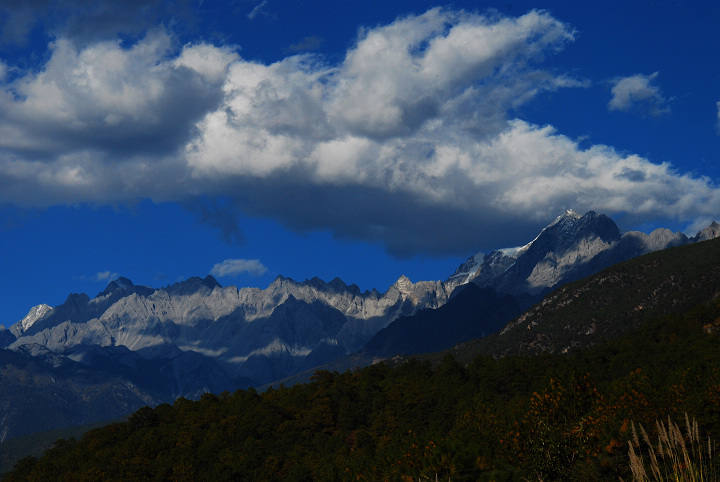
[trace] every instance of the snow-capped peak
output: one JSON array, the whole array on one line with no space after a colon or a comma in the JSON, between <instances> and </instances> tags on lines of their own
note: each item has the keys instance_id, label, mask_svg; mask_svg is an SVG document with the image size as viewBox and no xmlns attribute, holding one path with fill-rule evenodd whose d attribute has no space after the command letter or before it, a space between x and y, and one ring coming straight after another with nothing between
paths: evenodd
<instances>
[{"instance_id":1,"label":"snow-capped peak","mask_svg":"<svg viewBox=\"0 0 720 482\"><path fill-rule=\"evenodd\" d=\"M120 287L127 290L134 288L134 285L132 281L127 278L123 277L118 277L114 282Z\"/></svg>"},{"instance_id":2,"label":"snow-capped peak","mask_svg":"<svg viewBox=\"0 0 720 482\"><path fill-rule=\"evenodd\" d=\"M558 216L548 225L530 242L522 246L497 249L488 254L480 252L469 258L466 262L459 266L455 272L447 279L464 284L476 277L483 271L487 274L493 273L497 274L506 270L513 264L515 260L528 250L539 237L550 228L558 224L563 223L573 225L583 216L571 209L567 209L564 213Z\"/></svg>"},{"instance_id":3,"label":"snow-capped peak","mask_svg":"<svg viewBox=\"0 0 720 482\"><path fill-rule=\"evenodd\" d=\"M50 306L46 304L41 304L31 308L27 315L20 321L20 325L23 331L25 331L31 327L34 323L45 316L48 312L52 310Z\"/></svg>"},{"instance_id":4,"label":"snow-capped peak","mask_svg":"<svg viewBox=\"0 0 720 482\"><path fill-rule=\"evenodd\" d=\"M555 218L551 223L541 230L541 232L531 241L522 247L512 248L507 248L497 251L503 252L506 256L517 257L528 250L537 239L550 228L560 223L570 221L572 224L582 218L582 215L571 209L567 209L564 213Z\"/></svg>"},{"instance_id":5,"label":"snow-capped peak","mask_svg":"<svg viewBox=\"0 0 720 482\"><path fill-rule=\"evenodd\" d=\"M477 273L478 270L482 265L487 255L482 252L478 252L457 268L455 272L447 279L452 280L457 280L461 277L460 284L464 284Z\"/></svg>"},{"instance_id":6,"label":"snow-capped peak","mask_svg":"<svg viewBox=\"0 0 720 482\"><path fill-rule=\"evenodd\" d=\"M558 216L548 227L552 226L556 224L564 219L579 219L583 216L572 209L567 209L564 213Z\"/></svg>"}]
</instances>

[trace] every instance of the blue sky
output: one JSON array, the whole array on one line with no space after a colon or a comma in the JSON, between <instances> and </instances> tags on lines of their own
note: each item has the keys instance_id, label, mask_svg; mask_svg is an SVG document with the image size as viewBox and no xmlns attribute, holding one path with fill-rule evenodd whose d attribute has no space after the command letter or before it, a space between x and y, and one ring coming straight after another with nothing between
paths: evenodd
<instances>
[{"instance_id":1,"label":"blue sky","mask_svg":"<svg viewBox=\"0 0 720 482\"><path fill-rule=\"evenodd\" d=\"M318 276L385 291L402 273L414 280L446 278L460 262L477 252L524 244L567 208L609 214L624 229L670 228L692 234L720 216L720 68L719 3L712 1L532 1L495 2L357 1L73 0L0 2L0 322L7 326L21 319L34 304L60 305L70 292L98 293L117 275L154 288L212 273L221 284L264 287L280 274L299 280Z\"/></svg>"}]
</instances>

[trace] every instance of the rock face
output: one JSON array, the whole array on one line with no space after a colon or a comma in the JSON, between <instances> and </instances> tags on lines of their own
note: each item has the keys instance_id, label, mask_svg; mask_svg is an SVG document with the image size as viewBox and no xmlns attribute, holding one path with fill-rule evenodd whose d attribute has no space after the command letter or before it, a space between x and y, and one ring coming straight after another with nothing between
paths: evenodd
<instances>
[{"instance_id":1,"label":"rock face","mask_svg":"<svg viewBox=\"0 0 720 482\"><path fill-rule=\"evenodd\" d=\"M692 242L698 242L713 239L720 236L720 226L717 222L713 221L709 226L698 232L696 236L692 238Z\"/></svg>"},{"instance_id":2,"label":"rock face","mask_svg":"<svg viewBox=\"0 0 720 482\"><path fill-rule=\"evenodd\" d=\"M582 216L572 210L568 210L547 227L532 241L525 246L494 251L487 255L479 252L458 268L447 281L472 282L482 287L489 286L502 293L538 297L565 283L586 277L612 265L647 253L717 237L720 232L720 226L715 222L692 238L663 228L657 229L649 234L633 231L621 234L617 226L609 217L591 211Z\"/></svg>"},{"instance_id":3,"label":"rock face","mask_svg":"<svg viewBox=\"0 0 720 482\"><path fill-rule=\"evenodd\" d=\"M0 347L8 346L16 339L13 333L9 330L3 325L0 325Z\"/></svg>"},{"instance_id":4,"label":"rock face","mask_svg":"<svg viewBox=\"0 0 720 482\"><path fill-rule=\"evenodd\" d=\"M23 320L10 329L16 339L8 347L15 349L32 345L42 346L53 352L71 357L87 347L124 347L146 359L164 358L175 359L181 354L194 353L216 362L229 379L242 380L247 384L262 384L317 365L357 349L379 331L400 315L410 315L423 308L437 308L447 301L452 285L441 282L412 282L403 276L383 294L374 290L362 293L357 286L348 286L338 278L328 283L316 278L300 283L280 276L264 290L253 288L222 287L210 275L206 279L195 278L158 290L133 285L127 278L114 281L93 299L83 294L71 294L63 305L53 308L43 305L33 308ZM177 387L196 386L183 378L184 370L178 370ZM174 395L189 395L178 388Z\"/></svg>"}]
</instances>

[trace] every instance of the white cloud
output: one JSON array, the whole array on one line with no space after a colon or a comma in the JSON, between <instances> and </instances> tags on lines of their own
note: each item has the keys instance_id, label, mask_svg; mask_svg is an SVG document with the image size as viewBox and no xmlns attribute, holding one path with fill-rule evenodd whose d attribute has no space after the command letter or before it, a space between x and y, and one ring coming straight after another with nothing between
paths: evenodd
<instances>
[{"instance_id":1,"label":"white cloud","mask_svg":"<svg viewBox=\"0 0 720 482\"><path fill-rule=\"evenodd\" d=\"M446 133L457 130L479 138L499 134L506 126L505 111L545 90L553 90L569 82L565 77L556 78L529 68L529 60L572 39L572 32L547 14L532 12L518 19L501 19L494 23L483 17L434 9L420 16L405 18L365 33L339 67L330 68L311 56L294 56L268 66L247 62L235 62L228 73L225 104L198 124L201 134L188 147L188 161L197 176L228 174L266 176L300 166L304 170L318 168L311 175L326 181L344 182L346 177L371 181L378 176L386 178L390 167L377 158L383 154L402 155L403 139L414 141L418 133ZM354 163L336 152L342 145L356 162L362 162L367 172L360 174L352 167ZM329 172L336 173L337 179L328 179Z\"/></svg>"},{"instance_id":2,"label":"white cloud","mask_svg":"<svg viewBox=\"0 0 720 482\"><path fill-rule=\"evenodd\" d=\"M608 105L609 110L629 111L634 109L638 109L650 115L656 116L668 113L670 110L660 88L653 84L658 75L658 71L648 76L640 74L622 78L618 78L613 81L614 85L611 91L612 97Z\"/></svg>"},{"instance_id":3,"label":"white cloud","mask_svg":"<svg viewBox=\"0 0 720 482\"><path fill-rule=\"evenodd\" d=\"M267 272L267 268L257 259L227 259L222 262L214 265L210 272L214 276L220 277L235 276L246 273L255 276L260 276Z\"/></svg>"},{"instance_id":4,"label":"white cloud","mask_svg":"<svg viewBox=\"0 0 720 482\"><path fill-rule=\"evenodd\" d=\"M115 272L107 271L102 271L104 272L99 272L95 274L92 278L94 281L100 282L111 281L117 279L119 276L119 274Z\"/></svg>"},{"instance_id":5,"label":"white cloud","mask_svg":"<svg viewBox=\"0 0 720 482\"><path fill-rule=\"evenodd\" d=\"M548 48L560 46L573 38L573 33L564 25L548 15L540 12L531 12L517 19L504 18L493 21L481 16L452 12L435 8L420 16L401 19L388 26L368 31L347 55L334 80L327 112L354 134L382 138L407 135L427 121L441 117L446 121L458 114L461 120L476 114L478 108L491 117L504 117L504 111L517 97L534 95L534 89L543 90L552 86L534 86L530 89L525 82L535 74L527 62L536 59ZM498 127L492 124L488 130Z\"/></svg>"},{"instance_id":6,"label":"white cloud","mask_svg":"<svg viewBox=\"0 0 720 482\"><path fill-rule=\"evenodd\" d=\"M179 138L173 138L169 131L179 128L184 136L199 116L215 105L220 98L224 69L237 57L226 49L210 48L204 44L184 46L177 59L171 59L172 39L166 33L157 31L149 34L129 49L122 48L117 41L100 42L79 50L70 41L59 39L51 45L52 56L40 73L27 75L15 81L0 97L2 129L15 129L16 136L3 138L0 147L11 150L45 152L50 155L94 149L107 153L150 152L171 141L170 149L176 149Z\"/></svg>"},{"instance_id":7,"label":"white cloud","mask_svg":"<svg viewBox=\"0 0 720 482\"><path fill-rule=\"evenodd\" d=\"M266 6L268 2L268 0L263 0L258 4L248 13L247 18L251 20L253 20L259 15L264 13L263 10Z\"/></svg>"},{"instance_id":8,"label":"white cloud","mask_svg":"<svg viewBox=\"0 0 720 482\"><path fill-rule=\"evenodd\" d=\"M0 202L44 206L55 203L128 201L141 198L190 202L194 197L222 197L231 203L227 216L221 207L202 213L203 221L219 227L233 239L241 237L230 226L244 214L270 216L295 229L331 229L337 236L383 242L395 253L468 253L490 241L501 244L521 241L568 207L639 218L668 217L689 221L710 217L720 200L718 188L710 179L678 173L669 165L619 153L607 146L584 147L551 128L512 118L508 113L547 91L586 85L580 80L539 69L542 59L573 41L573 30L544 12L534 11L517 18L491 17L434 8L422 15L401 18L389 25L365 30L341 62L332 65L315 55L294 55L269 65L241 59L234 49L202 43L177 47L171 35L157 30L129 47L106 41L79 47L60 38L53 44L50 59L39 73L28 72L0 90ZM618 80L613 90L616 108L629 108L645 101L661 111L667 104L653 83L657 75Z\"/></svg>"}]
</instances>

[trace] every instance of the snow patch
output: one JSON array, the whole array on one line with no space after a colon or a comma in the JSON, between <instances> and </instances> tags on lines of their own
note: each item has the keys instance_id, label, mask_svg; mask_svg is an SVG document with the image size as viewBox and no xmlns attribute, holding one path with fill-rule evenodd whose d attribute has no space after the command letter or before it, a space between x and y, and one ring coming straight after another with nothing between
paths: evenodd
<instances>
[{"instance_id":1,"label":"snow patch","mask_svg":"<svg viewBox=\"0 0 720 482\"><path fill-rule=\"evenodd\" d=\"M49 305L45 304L41 304L31 308L27 315L19 322L23 332L30 328L33 324L45 316L49 312L53 310Z\"/></svg>"},{"instance_id":2,"label":"snow patch","mask_svg":"<svg viewBox=\"0 0 720 482\"><path fill-rule=\"evenodd\" d=\"M309 355L312 351L312 349L308 347L291 347L289 346L279 338L275 338L274 340L265 346L251 351L248 355L242 356L236 356L228 359L228 362L237 364L246 362L250 357L255 356L273 357L287 352L292 357L304 357Z\"/></svg>"}]
</instances>

